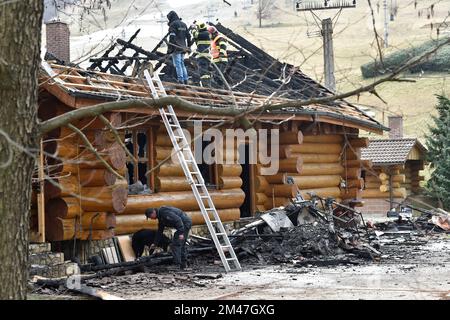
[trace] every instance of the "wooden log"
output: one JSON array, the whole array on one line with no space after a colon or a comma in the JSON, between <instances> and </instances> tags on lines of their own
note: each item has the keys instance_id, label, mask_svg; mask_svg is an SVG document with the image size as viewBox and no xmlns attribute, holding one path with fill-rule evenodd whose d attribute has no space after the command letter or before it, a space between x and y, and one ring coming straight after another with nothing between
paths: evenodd
<instances>
[{"instance_id":1,"label":"wooden log","mask_svg":"<svg viewBox=\"0 0 450 320\"><path fill-rule=\"evenodd\" d=\"M116 139L113 133L109 130L90 130L82 132L86 135L86 136L93 146L105 146L116 141ZM123 137L123 142L124 140L124 134L119 133L119 137L121 134Z\"/></svg>"},{"instance_id":2,"label":"wooden log","mask_svg":"<svg viewBox=\"0 0 450 320\"><path fill-rule=\"evenodd\" d=\"M117 143L113 143L97 152L102 156L102 158L115 169L123 169L126 165L126 154L124 149ZM103 163L92 153L86 148L81 154L81 162L79 166L84 169L100 168L104 168Z\"/></svg>"},{"instance_id":3,"label":"wooden log","mask_svg":"<svg viewBox=\"0 0 450 320\"><path fill-rule=\"evenodd\" d=\"M242 185L242 180L239 176L237 177L219 177L219 188L222 189L231 189L240 188Z\"/></svg>"},{"instance_id":4,"label":"wooden log","mask_svg":"<svg viewBox=\"0 0 450 320\"><path fill-rule=\"evenodd\" d=\"M56 176L61 175L63 176L68 174L72 174L77 175L78 173L78 166L76 163L79 161L75 159L71 160L65 161L57 161L49 166L49 174L55 175Z\"/></svg>"},{"instance_id":5,"label":"wooden log","mask_svg":"<svg viewBox=\"0 0 450 320\"><path fill-rule=\"evenodd\" d=\"M380 182L365 182L365 188L368 189L379 189L379 188L381 184Z\"/></svg>"},{"instance_id":6,"label":"wooden log","mask_svg":"<svg viewBox=\"0 0 450 320\"><path fill-rule=\"evenodd\" d=\"M54 157L58 157L64 159L70 159L75 157L78 153L78 144L77 139L73 138L69 138L62 140L52 140L44 143L44 151L49 154L50 154Z\"/></svg>"},{"instance_id":7,"label":"wooden log","mask_svg":"<svg viewBox=\"0 0 450 320\"><path fill-rule=\"evenodd\" d=\"M302 144L303 142L303 138L304 138L302 133L299 129L299 131L290 131L280 132L279 137L280 144Z\"/></svg>"},{"instance_id":8,"label":"wooden log","mask_svg":"<svg viewBox=\"0 0 450 320\"><path fill-rule=\"evenodd\" d=\"M291 148L293 153L308 154L340 154L342 151L342 145L340 144L332 144L312 143L304 143L300 145L292 145Z\"/></svg>"},{"instance_id":9,"label":"wooden log","mask_svg":"<svg viewBox=\"0 0 450 320\"><path fill-rule=\"evenodd\" d=\"M46 180L45 183L45 189L44 194L46 199L52 199L62 197L72 196L80 194L79 187L79 182L76 176L71 175L66 177L62 177L58 179Z\"/></svg>"},{"instance_id":10,"label":"wooden log","mask_svg":"<svg viewBox=\"0 0 450 320\"><path fill-rule=\"evenodd\" d=\"M339 144L344 141L344 139L342 135L304 135L303 140L304 143L339 143Z\"/></svg>"},{"instance_id":11,"label":"wooden log","mask_svg":"<svg viewBox=\"0 0 450 320\"><path fill-rule=\"evenodd\" d=\"M303 164L302 157L293 157L295 158L284 159L280 159L278 164L279 168L279 172L294 172L298 173L302 172L302 168Z\"/></svg>"},{"instance_id":12,"label":"wooden log","mask_svg":"<svg viewBox=\"0 0 450 320\"><path fill-rule=\"evenodd\" d=\"M81 218L81 224L84 230L94 229L95 230L105 230L113 228L116 226L116 218L115 214L111 213L101 212L84 212Z\"/></svg>"},{"instance_id":13,"label":"wooden log","mask_svg":"<svg viewBox=\"0 0 450 320\"><path fill-rule=\"evenodd\" d=\"M192 190L191 187L187 181L185 177L170 177L159 176L155 177L155 187L157 192L162 192L183 191L187 191Z\"/></svg>"},{"instance_id":14,"label":"wooden log","mask_svg":"<svg viewBox=\"0 0 450 320\"><path fill-rule=\"evenodd\" d=\"M179 163L167 162L159 167L157 170L157 176L162 177L185 177L183 170L180 164ZM192 165L189 165L189 168L192 169Z\"/></svg>"},{"instance_id":15,"label":"wooden log","mask_svg":"<svg viewBox=\"0 0 450 320\"><path fill-rule=\"evenodd\" d=\"M218 175L221 176L235 176L237 177L241 175L242 171L242 166L239 164L220 164L217 166L218 170Z\"/></svg>"},{"instance_id":16,"label":"wooden log","mask_svg":"<svg viewBox=\"0 0 450 320\"><path fill-rule=\"evenodd\" d=\"M157 146L155 149L156 153L156 159L158 162L163 160L167 158L167 157L171 157L171 161L175 162L177 158L177 156L175 153L175 149L172 147L161 147Z\"/></svg>"},{"instance_id":17,"label":"wooden log","mask_svg":"<svg viewBox=\"0 0 450 320\"><path fill-rule=\"evenodd\" d=\"M82 215L84 211L80 208L80 199L73 197L65 197L61 198L51 199L46 205L46 214L61 218L67 219L71 219Z\"/></svg>"},{"instance_id":18,"label":"wooden log","mask_svg":"<svg viewBox=\"0 0 450 320\"><path fill-rule=\"evenodd\" d=\"M266 210L265 204L259 204L261 205L256 205L256 211L259 212L265 212Z\"/></svg>"},{"instance_id":19,"label":"wooden log","mask_svg":"<svg viewBox=\"0 0 450 320\"><path fill-rule=\"evenodd\" d=\"M289 198L283 197L274 197L268 196L268 200L265 205L266 210L270 210L270 209L282 206L286 206L290 204L291 202Z\"/></svg>"},{"instance_id":20,"label":"wooden log","mask_svg":"<svg viewBox=\"0 0 450 320\"><path fill-rule=\"evenodd\" d=\"M374 176L370 174L367 171L366 174L365 178L364 178L366 182L376 183L380 184L381 182L380 178L378 176Z\"/></svg>"},{"instance_id":21,"label":"wooden log","mask_svg":"<svg viewBox=\"0 0 450 320\"><path fill-rule=\"evenodd\" d=\"M126 183L121 181L112 186L98 187L84 187L81 189L82 203L81 205L84 211L89 212L115 212L120 213L124 211L127 203L128 193L128 187Z\"/></svg>"},{"instance_id":22,"label":"wooden log","mask_svg":"<svg viewBox=\"0 0 450 320\"><path fill-rule=\"evenodd\" d=\"M308 200L311 198L309 194L307 194L312 192L319 196L323 198L329 197L336 198L334 199L340 198L341 194L341 190L337 187L330 187L326 188L321 188L307 189L301 190L301 193L304 198Z\"/></svg>"},{"instance_id":23,"label":"wooden log","mask_svg":"<svg viewBox=\"0 0 450 320\"><path fill-rule=\"evenodd\" d=\"M366 189L362 191L362 197L365 198L389 198L390 196L390 192L381 192L380 190L374 189ZM402 188L396 188L398 189L393 189L393 197L398 198L406 198L406 189Z\"/></svg>"},{"instance_id":24,"label":"wooden log","mask_svg":"<svg viewBox=\"0 0 450 320\"><path fill-rule=\"evenodd\" d=\"M369 138L361 137L363 138L355 138L349 139L349 142L353 149L354 148L367 148L369 145Z\"/></svg>"},{"instance_id":25,"label":"wooden log","mask_svg":"<svg viewBox=\"0 0 450 320\"><path fill-rule=\"evenodd\" d=\"M282 184L274 184L272 185L271 185L267 193L267 197L268 195L269 197L273 195L276 197L282 197L291 198L295 197L297 193L297 189L294 185Z\"/></svg>"},{"instance_id":26,"label":"wooden log","mask_svg":"<svg viewBox=\"0 0 450 320\"><path fill-rule=\"evenodd\" d=\"M263 205L268 201L268 197L263 193L256 193L256 197L255 201L257 205Z\"/></svg>"},{"instance_id":27,"label":"wooden log","mask_svg":"<svg viewBox=\"0 0 450 320\"><path fill-rule=\"evenodd\" d=\"M116 217L116 226L114 230L116 235L127 234L133 233L143 228L156 230L158 226L157 220L146 220L145 214L135 214L131 215L121 215ZM232 209L217 210L222 222L234 221L239 220L240 216L240 212L239 208L230 208ZM199 211L186 211L187 215L191 217L193 225L204 225L205 223L202 213ZM212 213L209 218L213 219Z\"/></svg>"},{"instance_id":28,"label":"wooden log","mask_svg":"<svg viewBox=\"0 0 450 320\"><path fill-rule=\"evenodd\" d=\"M269 184L265 176L256 176L255 179L255 186L256 192L260 192L264 193L268 190L269 186Z\"/></svg>"},{"instance_id":29,"label":"wooden log","mask_svg":"<svg viewBox=\"0 0 450 320\"><path fill-rule=\"evenodd\" d=\"M334 175L312 176L306 176L300 175L298 176L292 176L296 185L301 189L308 189L328 187L336 187L340 185L341 179L341 175Z\"/></svg>"},{"instance_id":30,"label":"wooden log","mask_svg":"<svg viewBox=\"0 0 450 320\"><path fill-rule=\"evenodd\" d=\"M348 160L342 163L347 165L347 167L360 167L365 169L369 169L373 167L373 164L371 160Z\"/></svg>"},{"instance_id":31,"label":"wooden log","mask_svg":"<svg viewBox=\"0 0 450 320\"><path fill-rule=\"evenodd\" d=\"M348 188L352 188L363 189L365 185L365 183L364 179L360 178L356 179L350 180L347 180L346 187Z\"/></svg>"},{"instance_id":32,"label":"wooden log","mask_svg":"<svg viewBox=\"0 0 450 320\"><path fill-rule=\"evenodd\" d=\"M361 176L361 169L357 167L352 167L345 169L342 175L344 179L359 179Z\"/></svg>"},{"instance_id":33,"label":"wooden log","mask_svg":"<svg viewBox=\"0 0 450 320\"><path fill-rule=\"evenodd\" d=\"M307 164L303 164L303 166L301 174L306 176L323 175L340 175L344 173L344 168L341 164L337 163L329 163L319 164L313 163L309 163Z\"/></svg>"},{"instance_id":34,"label":"wooden log","mask_svg":"<svg viewBox=\"0 0 450 320\"><path fill-rule=\"evenodd\" d=\"M397 188L403 183L397 182L392 182L392 186L393 188ZM382 182L380 186L389 186L390 184L390 182L385 180L383 181Z\"/></svg>"},{"instance_id":35,"label":"wooden log","mask_svg":"<svg viewBox=\"0 0 450 320\"><path fill-rule=\"evenodd\" d=\"M46 215L46 219L45 223L46 227L46 241L59 241L70 240L75 237L75 219L64 219L51 215Z\"/></svg>"},{"instance_id":36,"label":"wooden log","mask_svg":"<svg viewBox=\"0 0 450 320\"><path fill-rule=\"evenodd\" d=\"M190 190L186 192L164 192L148 195L129 195L125 210L119 214L143 214L147 208L158 207L165 205L177 207L185 211L193 211L200 210L196 201ZM210 194L217 209L222 209L237 208L241 206L245 198L245 193L240 189L227 189L223 190L210 190Z\"/></svg>"},{"instance_id":37,"label":"wooden log","mask_svg":"<svg viewBox=\"0 0 450 320\"><path fill-rule=\"evenodd\" d=\"M106 186L114 185L117 179L117 177L107 169L80 169L80 182L81 186L85 187L89 187Z\"/></svg>"},{"instance_id":38,"label":"wooden log","mask_svg":"<svg viewBox=\"0 0 450 320\"><path fill-rule=\"evenodd\" d=\"M357 160L361 159L361 152L359 148L355 149L354 147L353 149L347 148L345 152L345 158L348 160Z\"/></svg>"},{"instance_id":39,"label":"wooden log","mask_svg":"<svg viewBox=\"0 0 450 320\"><path fill-rule=\"evenodd\" d=\"M292 158L292 150L291 145L279 145L279 158L281 159Z\"/></svg>"},{"instance_id":40,"label":"wooden log","mask_svg":"<svg viewBox=\"0 0 450 320\"><path fill-rule=\"evenodd\" d=\"M172 143L169 136L168 136L167 132L164 134L157 134L156 137L155 146L160 147L173 147ZM165 127L164 130L166 130Z\"/></svg>"},{"instance_id":41,"label":"wooden log","mask_svg":"<svg viewBox=\"0 0 450 320\"><path fill-rule=\"evenodd\" d=\"M393 176L392 177L392 182L397 182L404 183L406 178L405 175L395 175ZM381 173L379 176L380 180L389 181L389 175L385 174L386 173Z\"/></svg>"},{"instance_id":42,"label":"wooden log","mask_svg":"<svg viewBox=\"0 0 450 320\"><path fill-rule=\"evenodd\" d=\"M301 154L303 161L304 164L308 163L339 163L340 161L340 155L338 154ZM292 156L299 155L300 155L300 153L292 153Z\"/></svg>"},{"instance_id":43,"label":"wooden log","mask_svg":"<svg viewBox=\"0 0 450 320\"><path fill-rule=\"evenodd\" d=\"M341 192L341 198L344 199L361 199L362 197L362 190L361 190L357 188L350 188L346 189L343 189Z\"/></svg>"},{"instance_id":44,"label":"wooden log","mask_svg":"<svg viewBox=\"0 0 450 320\"><path fill-rule=\"evenodd\" d=\"M263 176L266 180L268 184L286 184L287 182L287 174L285 173L278 173L274 175Z\"/></svg>"}]
</instances>

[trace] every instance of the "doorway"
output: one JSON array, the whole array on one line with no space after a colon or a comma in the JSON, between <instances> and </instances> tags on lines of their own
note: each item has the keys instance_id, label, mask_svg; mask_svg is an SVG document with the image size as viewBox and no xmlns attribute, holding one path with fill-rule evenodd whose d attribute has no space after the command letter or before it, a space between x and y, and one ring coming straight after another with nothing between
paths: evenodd
<instances>
[{"instance_id":1,"label":"doorway","mask_svg":"<svg viewBox=\"0 0 450 320\"><path fill-rule=\"evenodd\" d=\"M240 208L240 214L241 218L246 217L252 217L254 210L253 202L254 203L253 181L254 173L253 175L254 165L250 164L249 145L245 143L245 145L240 146L239 159L239 163L241 164L242 170L240 177L242 180L242 184L241 188L245 194L245 198L243 203ZM241 160L244 159L244 161Z\"/></svg>"}]
</instances>

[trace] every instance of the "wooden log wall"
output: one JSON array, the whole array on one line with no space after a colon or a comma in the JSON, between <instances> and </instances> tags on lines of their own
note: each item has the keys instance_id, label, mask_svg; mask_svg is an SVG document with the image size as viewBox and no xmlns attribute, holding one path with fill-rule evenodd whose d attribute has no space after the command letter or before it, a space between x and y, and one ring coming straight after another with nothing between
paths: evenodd
<instances>
[{"instance_id":1,"label":"wooden log wall","mask_svg":"<svg viewBox=\"0 0 450 320\"><path fill-rule=\"evenodd\" d=\"M53 179L45 181L46 235L47 241L61 241L76 238L82 240L90 239L97 240L108 238L114 235L114 228L116 224L116 213L124 210L127 202L128 190L128 185L125 180L120 180L104 166L84 144L81 138L69 128L63 127L45 138L49 140L43 144L45 152L54 156L46 156L47 174ZM108 163L120 174L124 176L126 172L126 153L115 139L113 133L97 119L85 119L73 124L83 131L90 142ZM113 126L118 126L121 122L121 114L115 113L107 115Z\"/></svg>"},{"instance_id":2,"label":"wooden log wall","mask_svg":"<svg viewBox=\"0 0 450 320\"><path fill-rule=\"evenodd\" d=\"M146 220L144 213L147 208L158 207L165 205L177 207L186 212L191 216L194 225L205 223L190 186L185 177L182 169L178 162L170 160L160 166L155 173L155 193L150 195L129 195L127 205L123 212L117 213L115 233L119 235L133 233L143 228L156 229L157 221ZM240 208L246 196L241 188L242 184L241 174L242 168L235 156L233 163L217 164L213 172L215 183L217 188L209 190L222 221L234 221L240 218ZM156 164L160 163L173 152L172 144L163 125L156 130L154 145ZM231 155L230 148L224 146L223 156ZM193 131L190 130L191 137L195 137ZM194 143L190 147L194 152ZM235 145L235 153L237 156L237 149Z\"/></svg>"},{"instance_id":3,"label":"wooden log wall","mask_svg":"<svg viewBox=\"0 0 450 320\"><path fill-rule=\"evenodd\" d=\"M420 171L424 169L424 164L422 160L417 160L413 161L407 161L405 165L405 171L404 169L405 179L405 183L401 185L407 190L407 194L415 194L419 193L423 191L421 184L422 180L423 182L425 177L420 175Z\"/></svg>"},{"instance_id":4,"label":"wooden log wall","mask_svg":"<svg viewBox=\"0 0 450 320\"><path fill-rule=\"evenodd\" d=\"M390 199L390 190L392 187L392 194L394 198L406 198L407 194L407 190L404 186L406 180L404 172L404 166L392 166L388 167L373 167L370 171L366 171L365 176L365 188L362 193L362 197L370 199L376 198L385 199ZM389 173L392 174L392 185L390 185L390 179Z\"/></svg>"},{"instance_id":5,"label":"wooden log wall","mask_svg":"<svg viewBox=\"0 0 450 320\"><path fill-rule=\"evenodd\" d=\"M371 161L361 161L360 156L360 148L368 146L368 138L357 138L356 131L348 138L349 147L343 148L346 145L344 135L336 130L328 132L318 130L312 133L304 134L295 127L280 133L280 168L278 174L265 177L265 181L260 181L260 177L257 177L257 185L263 186L267 200L265 206L266 210L277 206L290 204L290 199L296 194L296 188L286 184L286 176L291 176L305 199L310 199L308 193L313 192L322 197L332 197L340 201L347 199L361 199L364 182L361 175L363 168L372 168ZM341 182L345 182L345 188L341 187Z\"/></svg>"}]
</instances>

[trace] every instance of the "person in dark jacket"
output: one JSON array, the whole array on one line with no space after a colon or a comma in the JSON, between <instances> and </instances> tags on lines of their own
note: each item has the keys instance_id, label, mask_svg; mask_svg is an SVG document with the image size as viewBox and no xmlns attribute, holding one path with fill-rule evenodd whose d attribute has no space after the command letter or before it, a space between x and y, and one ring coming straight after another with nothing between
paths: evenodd
<instances>
[{"instance_id":1,"label":"person in dark jacket","mask_svg":"<svg viewBox=\"0 0 450 320\"><path fill-rule=\"evenodd\" d=\"M197 61L198 70L200 78L200 85L204 87L210 87L210 83L211 77L209 70L210 62L211 58L210 51L210 46L211 44L210 35L207 29L207 25L203 22L197 22L194 30L193 35L194 41L196 45L196 52L195 57Z\"/></svg>"},{"instance_id":2,"label":"person in dark jacket","mask_svg":"<svg viewBox=\"0 0 450 320\"><path fill-rule=\"evenodd\" d=\"M191 38L187 25L183 22L181 20L175 11L170 11L167 16L168 20L169 30L168 51L167 53L172 55L172 60L176 70L178 81L179 83L188 84L188 75L186 67L185 68L184 57L185 53L189 51L189 47L192 45Z\"/></svg>"},{"instance_id":3,"label":"person in dark jacket","mask_svg":"<svg viewBox=\"0 0 450 320\"><path fill-rule=\"evenodd\" d=\"M158 231L154 242L151 248L155 246L159 246L163 236L163 232L166 227L170 227L176 229L172 242L171 248L173 256L174 262L177 265L182 269L186 268L187 258L186 242L190 230L192 226L192 220L187 214L178 208L167 206L163 206L159 208L150 208L145 211L146 218L158 219Z\"/></svg>"}]
</instances>

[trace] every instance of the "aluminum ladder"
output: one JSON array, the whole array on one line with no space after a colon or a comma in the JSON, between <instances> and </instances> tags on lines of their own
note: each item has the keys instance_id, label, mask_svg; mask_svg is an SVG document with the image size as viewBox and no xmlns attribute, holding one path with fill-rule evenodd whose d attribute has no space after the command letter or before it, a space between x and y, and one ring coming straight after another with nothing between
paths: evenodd
<instances>
[{"instance_id":1,"label":"aluminum ladder","mask_svg":"<svg viewBox=\"0 0 450 320\"><path fill-rule=\"evenodd\" d=\"M233 271L241 271L241 266L229 239L209 193L207 189L200 171L196 162L188 141L180 125L172 105L167 106L159 109L162 118L184 173L191 187L202 214L220 257L226 272ZM155 99L167 96L166 91L158 74L155 74L153 78L149 74L148 70L144 70L144 75ZM213 221L209 218L212 213Z\"/></svg>"}]
</instances>

